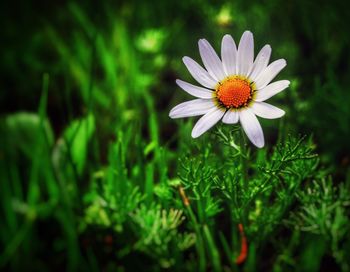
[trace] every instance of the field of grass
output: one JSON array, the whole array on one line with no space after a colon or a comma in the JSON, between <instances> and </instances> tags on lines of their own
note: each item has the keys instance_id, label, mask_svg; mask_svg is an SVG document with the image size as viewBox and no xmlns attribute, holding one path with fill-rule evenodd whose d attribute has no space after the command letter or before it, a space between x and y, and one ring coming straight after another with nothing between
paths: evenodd
<instances>
[{"instance_id":1,"label":"field of grass","mask_svg":"<svg viewBox=\"0 0 350 272\"><path fill-rule=\"evenodd\" d=\"M73 2L75 1L1 4L0 15L2 30L0 77L1 86L0 99L0 269L10 271L350 271L350 119L349 58L350 37L346 19L350 17L347 1L243 1L207 1L139 1ZM197 41L205 37L219 53L222 36L229 33L238 41L245 29L254 32L255 54L267 43L272 47L272 61L284 57L288 65L277 78L291 80L290 87L271 99L271 103L286 111L285 117L273 120L260 119L265 134L265 147L260 149L251 144L238 125L218 124L200 138L192 139L191 132L197 117L173 120L169 118L169 112L174 106L192 98L175 84L176 78L195 83L182 61L182 56L189 56L200 62Z\"/></svg>"}]
</instances>

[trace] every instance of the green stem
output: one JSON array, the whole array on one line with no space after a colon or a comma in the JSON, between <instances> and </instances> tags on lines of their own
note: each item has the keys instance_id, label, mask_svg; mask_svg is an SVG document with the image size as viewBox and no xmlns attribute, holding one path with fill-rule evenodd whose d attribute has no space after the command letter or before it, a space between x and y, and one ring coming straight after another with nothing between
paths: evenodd
<instances>
[{"instance_id":1,"label":"green stem","mask_svg":"<svg viewBox=\"0 0 350 272\"><path fill-rule=\"evenodd\" d=\"M191 206L187 206L187 210L190 218L193 224L194 229L196 233L196 248L198 253L199 261L199 270L197 271L205 271L206 269L206 262L205 253L204 242L201 234L200 227L196 218L191 208Z\"/></svg>"},{"instance_id":2,"label":"green stem","mask_svg":"<svg viewBox=\"0 0 350 272\"><path fill-rule=\"evenodd\" d=\"M203 227L204 235L205 235L208 246L208 250L211 258L212 260L213 267L213 271L219 272L221 270L220 255L218 251L213 238L207 225L204 225Z\"/></svg>"},{"instance_id":3,"label":"green stem","mask_svg":"<svg viewBox=\"0 0 350 272\"><path fill-rule=\"evenodd\" d=\"M242 127L239 139L240 137L240 150L241 148L240 155L241 160L242 178L242 186L246 191L248 188L248 176L247 157L248 157L247 150L245 136L243 129Z\"/></svg>"}]
</instances>

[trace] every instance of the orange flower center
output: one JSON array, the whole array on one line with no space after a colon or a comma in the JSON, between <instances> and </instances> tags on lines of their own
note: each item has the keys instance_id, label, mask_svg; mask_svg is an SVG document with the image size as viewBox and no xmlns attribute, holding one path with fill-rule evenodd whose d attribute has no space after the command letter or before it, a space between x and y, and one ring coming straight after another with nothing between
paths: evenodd
<instances>
[{"instance_id":1,"label":"orange flower center","mask_svg":"<svg viewBox=\"0 0 350 272\"><path fill-rule=\"evenodd\" d=\"M230 107L238 108L247 105L252 96L252 89L248 81L238 77L231 77L233 78L228 78L223 81L217 88L216 92L216 96L220 103L227 108L232 108Z\"/></svg>"}]
</instances>

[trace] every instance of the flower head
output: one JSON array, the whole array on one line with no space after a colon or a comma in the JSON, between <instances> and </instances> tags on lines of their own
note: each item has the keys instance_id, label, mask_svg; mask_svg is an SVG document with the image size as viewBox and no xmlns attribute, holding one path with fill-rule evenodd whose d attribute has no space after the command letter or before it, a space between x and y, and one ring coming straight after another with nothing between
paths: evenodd
<instances>
[{"instance_id":1,"label":"flower head","mask_svg":"<svg viewBox=\"0 0 350 272\"><path fill-rule=\"evenodd\" d=\"M269 64L271 49L270 45L265 45L254 60L254 47L253 34L249 31L245 31L242 36L238 48L230 35L225 35L222 40L221 51L221 60L207 40L201 38L198 43L200 53L205 69L192 59L184 56L183 61L192 76L202 87L196 86L181 80L175 81L183 90L198 98L179 104L171 110L169 116L173 118L178 118L203 115L197 122L192 131L192 137L197 138L222 119L222 123L233 124L240 122L246 134L252 143L258 147L264 147L264 137L262 129L256 116L269 119L280 118L286 112L276 107L263 102L288 87L290 83L287 79L270 83L274 78L286 65L286 61L282 58Z\"/></svg>"}]
</instances>

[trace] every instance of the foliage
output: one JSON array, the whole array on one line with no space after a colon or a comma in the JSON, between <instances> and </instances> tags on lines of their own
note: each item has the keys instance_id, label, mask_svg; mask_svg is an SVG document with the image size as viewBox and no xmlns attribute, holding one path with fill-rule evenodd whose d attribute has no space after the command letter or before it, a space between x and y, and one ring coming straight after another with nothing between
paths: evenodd
<instances>
[{"instance_id":1,"label":"foliage","mask_svg":"<svg viewBox=\"0 0 350 272\"><path fill-rule=\"evenodd\" d=\"M347 18L349 9L345 1L286 1L277 0L257 2L235 1L152 1L146 0L79 4L74 2L41 3L40 9L27 3L2 5L0 20L4 26L1 66L0 167L0 269L14 271L135 271L272 271L350 271L350 234L349 113L347 88L349 43ZM169 109L187 96L176 87L175 78L192 81L180 59L186 54L199 60L195 41L205 36L218 50L222 35L230 32L236 39L246 29L253 30L257 52L266 43L270 43L274 51L271 59L286 58L288 65L283 75L291 81L291 87L274 99L286 112L286 117L278 121L262 121L266 142L266 148L256 149L247 143L239 126L220 125L195 141L189 137L194 119L174 122L168 118Z\"/></svg>"}]
</instances>

